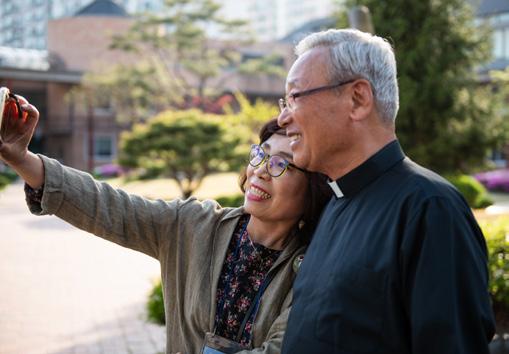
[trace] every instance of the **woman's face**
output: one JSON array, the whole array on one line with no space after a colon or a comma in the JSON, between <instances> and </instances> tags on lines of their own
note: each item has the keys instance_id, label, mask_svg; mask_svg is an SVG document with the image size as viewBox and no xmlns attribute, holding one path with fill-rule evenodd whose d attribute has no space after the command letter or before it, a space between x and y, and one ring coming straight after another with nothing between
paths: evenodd
<instances>
[{"instance_id":1,"label":"woman's face","mask_svg":"<svg viewBox=\"0 0 509 354\"><path fill-rule=\"evenodd\" d=\"M288 222L297 223L303 214L305 201L307 194L307 177L305 173L291 166L279 177L273 177L267 173L266 164L269 162L267 157L264 162L256 167L248 165L246 173L247 177L245 188L245 199L244 203L245 211L260 220L274 222ZM290 146L290 139L285 135L280 135L274 134L261 145L265 153L269 155L279 155L293 164L293 158Z\"/></svg>"}]
</instances>

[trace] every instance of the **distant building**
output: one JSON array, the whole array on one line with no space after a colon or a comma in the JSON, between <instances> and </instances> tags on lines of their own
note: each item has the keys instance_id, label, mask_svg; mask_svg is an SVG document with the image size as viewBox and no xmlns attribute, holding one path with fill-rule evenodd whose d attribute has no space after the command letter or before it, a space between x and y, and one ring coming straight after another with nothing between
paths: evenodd
<instances>
[{"instance_id":1,"label":"distant building","mask_svg":"<svg viewBox=\"0 0 509 354\"><path fill-rule=\"evenodd\" d=\"M31 150L49 155L68 165L79 169L91 171L96 167L114 162L117 156L117 145L120 132L128 127L117 124L116 114L112 107L92 107L81 99L72 98L68 93L81 83L83 73L107 63L117 63L133 61L132 57L123 52L108 50L112 33L120 34L125 32L134 21L124 10L111 1L97 0L77 11L75 15L48 21L47 31L48 37L45 50L4 47L0 46L0 85L10 88L14 93L24 96L40 110L40 120L31 146ZM284 92L284 78L265 75L233 75L226 73L221 85L225 93L241 91L251 98L261 97L275 102ZM256 43L246 48L238 48L245 60L272 54L278 54L280 58L280 65L287 69L293 60L292 47L286 44L275 42Z\"/></svg>"},{"instance_id":2,"label":"distant building","mask_svg":"<svg viewBox=\"0 0 509 354\"><path fill-rule=\"evenodd\" d=\"M27 97L40 111L40 120L31 147L35 152L42 152L76 168L92 171L94 167L111 162L116 158L117 139L122 127L116 123L115 115L112 110L88 106L68 96L69 91L80 83L83 73L95 65L111 61L118 62L125 60L125 54L108 50L109 42L109 33L121 33L127 30L132 22L123 9L111 1L97 0L78 11L76 15L49 21L47 26L48 40L44 50L4 47L0 47L0 85L10 88L14 93Z\"/></svg>"},{"instance_id":3,"label":"distant building","mask_svg":"<svg viewBox=\"0 0 509 354\"><path fill-rule=\"evenodd\" d=\"M103 0L99 1L87 0L0 0L0 46L5 46L17 48L42 49L47 49L47 25L50 20L74 16L77 11L90 4L103 13L113 14L121 9L131 15L136 13L145 12L160 13L164 8L164 0ZM244 19L250 22L250 26L258 41L269 41L281 39L309 21L331 16L337 6L337 0L215 0L224 7L220 11L228 19ZM220 38L220 33L215 34Z\"/></svg>"},{"instance_id":4,"label":"distant building","mask_svg":"<svg viewBox=\"0 0 509 354\"><path fill-rule=\"evenodd\" d=\"M93 12L103 15L114 15L120 12L133 14L132 13L147 11L158 11L162 5L162 1L138 0L118 0L114 1L106 0L95 1L91 0L0 0L0 46L5 46L17 48L46 49L47 45L47 28L49 20L75 16L76 12L91 4L94 6Z\"/></svg>"},{"instance_id":5,"label":"distant building","mask_svg":"<svg viewBox=\"0 0 509 354\"><path fill-rule=\"evenodd\" d=\"M483 67L483 71L486 72L490 70L502 70L509 66L509 1L505 0L483 0L480 3L476 13L477 18L481 20L488 21L493 30L492 35L492 60Z\"/></svg>"},{"instance_id":6,"label":"distant building","mask_svg":"<svg viewBox=\"0 0 509 354\"><path fill-rule=\"evenodd\" d=\"M328 0L244 0L240 1L236 0L222 0L223 6L222 12L226 18L240 18L249 21L257 40L264 41L278 40L285 37L307 23L311 21L332 16L334 12L338 9L338 4L344 1Z\"/></svg>"}]
</instances>

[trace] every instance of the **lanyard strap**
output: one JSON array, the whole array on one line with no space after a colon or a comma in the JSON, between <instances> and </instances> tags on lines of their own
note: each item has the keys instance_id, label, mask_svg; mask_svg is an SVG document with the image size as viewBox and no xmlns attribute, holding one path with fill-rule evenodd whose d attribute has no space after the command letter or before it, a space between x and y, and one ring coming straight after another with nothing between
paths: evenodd
<instances>
[{"instance_id":1,"label":"lanyard strap","mask_svg":"<svg viewBox=\"0 0 509 354\"><path fill-rule=\"evenodd\" d=\"M273 271L268 273L260 287L254 300L248 310L245 316L237 334L235 341L240 343L240 339L250 318L256 315L260 306L261 298L263 294L274 277L276 273L274 269Z\"/></svg>"}]
</instances>

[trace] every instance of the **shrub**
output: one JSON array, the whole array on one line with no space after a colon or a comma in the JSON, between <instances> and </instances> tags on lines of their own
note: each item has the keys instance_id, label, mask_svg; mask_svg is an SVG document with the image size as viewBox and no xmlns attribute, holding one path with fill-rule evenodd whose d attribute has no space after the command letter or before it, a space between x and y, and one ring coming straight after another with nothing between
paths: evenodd
<instances>
[{"instance_id":1,"label":"shrub","mask_svg":"<svg viewBox=\"0 0 509 354\"><path fill-rule=\"evenodd\" d=\"M493 204L493 202L489 196L485 187L478 181L474 177L467 175L458 175L456 176L449 176L448 179L462 194L465 198L470 207L476 209L485 208Z\"/></svg>"},{"instance_id":2,"label":"shrub","mask_svg":"<svg viewBox=\"0 0 509 354\"><path fill-rule=\"evenodd\" d=\"M162 284L160 279L154 286L149 295L149 298L147 304L147 310L148 314L147 315L148 321L161 325L165 325L165 316L163 295L162 288Z\"/></svg>"},{"instance_id":3,"label":"shrub","mask_svg":"<svg viewBox=\"0 0 509 354\"><path fill-rule=\"evenodd\" d=\"M509 217L501 217L494 219L490 219L480 220L479 223L482 229L486 239L488 249L490 280L489 289L494 301L498 305L504 307L509 311Z\"/></svg>"},{"instance_id":4,"label":"shrub","mask_svg":"<svg viewBox=\"0 0 509 354\"><path fill-rule=\"evenodd\" d=\"M245 158L246 154L237 148L240 142L237 132L233 131L219 115L206 114L197 110L187 110L183 111L165 111L152 118L146 123L134 125L132 131L123 133L120 145L121 149L120 162L124 167L142 168L155 172L162 176L169 177L176 181L184 199L192 195L206 176L214 172L236 170Z\"/></svg>"},{"instance_id":5,"label":"shrub","mask_svg":"<svg viewBox=\"0 0 509 354\"><path fill-rule=\"evenodd\" d=\"M2 174L0 174L0 190L4 189L9 183L10 185L11 180L7 177Z\"/></svg>"},{"instance_id":6,"label":"shrub","mask_svg":"<svg viewBox=\"0 0 509 354\"><path fill-rule=\"evenodd\" d=\"M224 196L216 198L216 201L223 207L238 207L243 205L244 201L244 195L242 194L234 194L236 195Z\"/></svg>"}]
</instances>

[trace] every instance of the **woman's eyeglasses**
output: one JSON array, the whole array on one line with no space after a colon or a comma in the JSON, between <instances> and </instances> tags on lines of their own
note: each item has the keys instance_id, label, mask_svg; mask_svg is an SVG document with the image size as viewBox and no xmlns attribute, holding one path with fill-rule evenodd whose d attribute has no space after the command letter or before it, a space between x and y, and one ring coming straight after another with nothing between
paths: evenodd
<instances>
[{"instance_id":1,"label":"woman's eyeglasses","mask_svg":"<svg viewBox=\"0 0 509 354\"><path fill-rule=\"evenodd\" d=\"M301 171L306 172L305 170L298 167L288 161L284 158L278 155L270 155L266 153L260 145L254 144L251 147L249 158L249 164L254 167L258 167L266 161L265 167L268 174L273 177L278 177L284 174L288 167L289 166Z\"/></svg>"}]
</instances>

